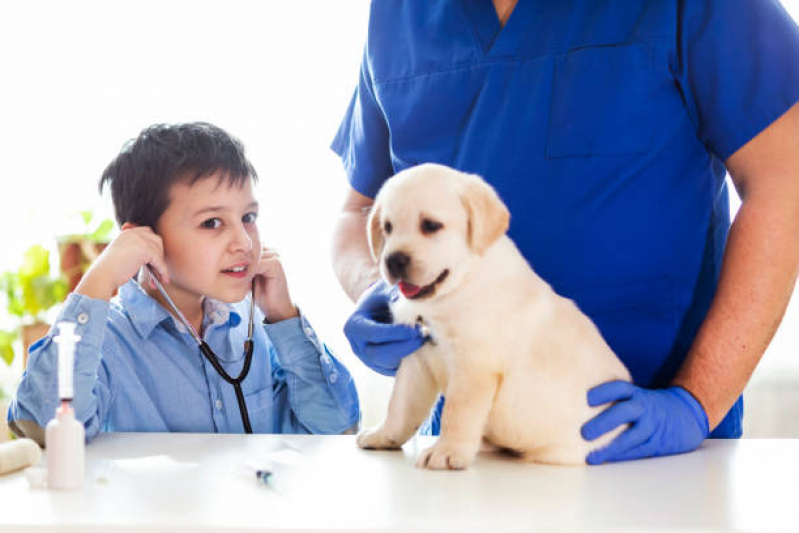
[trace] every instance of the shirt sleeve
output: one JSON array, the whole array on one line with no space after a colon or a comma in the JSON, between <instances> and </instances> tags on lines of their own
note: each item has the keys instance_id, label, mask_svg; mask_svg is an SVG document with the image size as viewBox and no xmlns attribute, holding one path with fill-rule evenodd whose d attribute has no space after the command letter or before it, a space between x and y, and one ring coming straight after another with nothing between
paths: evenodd
<instances>
[{"instance_id":1,"label":"shirt sleeve","mask_svg":"<svg viewBox=\"0 0 799 533\"><path fill-rule=\"evenodd\" d=\"M288 413L278 413L278 432L290 433L340 434L355 426L360 418L359 400L353 379L346 368L321 344L307 319L301 316L264 326L271 342L272 368L275 393L285 398L275 398L275 405L288 405Z\"/></svg>"},{"instance_id":2,"label":"shirt sleeve","mask_svg":"<svg viewBox=\"0 0 799 533\"><path fill-rule=\"evenodd\" d=\"M698 134L707 147L724 161L799 101L799 28L778 0L709 0L682 3L678 41L677 79Z\"/></svg>"},{"instance_id":3,"label":"shirt sleeve","mask_svg":"<svg viewBox=\"0 0 799 533\"><path fill-rule=\"evenodd\" d=\"M360 193L373 199L381 186L393 173L393 167L391 162L389 130L384 115L373 90L372 74L370 70L368 53L365 49L358 83L347 110L330 148L341 158L351 186Z\"/></svg>"},{"instance_id":4,"label":"shirt sleeve","mask_svg":"<svg viewBox=\"0 0 799 533\"><path fill-rule=\"evenodd\" d=\"M48 334L30 347L28 364L17 392L9 407L8 420L31 420L44 429L53 416L59 403L58 378L58 346L53 339L58 334L57 323L70 322L76 324L75 333L80 339L76 346L75 357L73 406L76 416L85 426L87 441L97 435L102 425L103 413L107 413L111 398L107 372L102 364L101 349L105 335L109 302L73 293L69 295L55 323Z\"/></svg>"}]
</instances>

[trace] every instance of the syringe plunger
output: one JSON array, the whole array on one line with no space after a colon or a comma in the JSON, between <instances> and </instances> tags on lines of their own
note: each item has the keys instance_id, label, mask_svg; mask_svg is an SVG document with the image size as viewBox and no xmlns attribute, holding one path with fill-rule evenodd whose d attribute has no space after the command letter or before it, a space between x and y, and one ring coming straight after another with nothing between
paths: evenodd
<instances>
[{"instance_id":1,"label":"syringe plunger","mask_svg":"<svg viewBox=\"0 0 799 533\"><path fill-rule=\"evenodd\" d=\"M58 345L58 378L59 398L62 400L71 400L74 396L74 386L73 382L75 345L82 338L74 333L76 324L69 322L60 322L58 326L60 334L53 339Z\"/></svg>"}]
</instances>

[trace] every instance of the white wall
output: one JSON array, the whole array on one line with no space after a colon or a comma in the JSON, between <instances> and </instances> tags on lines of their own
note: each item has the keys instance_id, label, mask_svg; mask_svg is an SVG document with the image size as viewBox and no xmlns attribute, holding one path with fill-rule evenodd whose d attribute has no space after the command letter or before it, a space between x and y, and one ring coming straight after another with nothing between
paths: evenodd
<instances>
[{"instance_id":1,"label":"white wall","mask_svg":"<svg viewBox=\"0 0 799 533\"><path fill-rule=\"evenodd\" d=\"M351 306L332 274L329 258L330 231L342 200L346 182L338 159L327 149L354 88L366 29L368 0L309 0L297 1L236 0L88 1L74 2L46 1L4 2L0 4L0 160L5 203L0 211L0 272L14 265L23 249L33 242L52 243L52 234L63 231L71 212L88 208L110 216L110 203L95 192L100 173L124 142L152 123L202 120L215 123L242 139L262 179L257 193L262 206L261 229L266 241L282 252L294 296L324 338L353 371L364 403L365 423L373 424L382 416L390 381L366 370L351 354L340 330ZM799 390L799 362L795 354L799 333L799 305L795 302L753 381L768 384L774 376L791 376L786 390ZM783 2L797 17L799 0ZM762 420L774 410L764 406ZM7 323L0 312L0 328Z\"/></svg>"}]
</instances>

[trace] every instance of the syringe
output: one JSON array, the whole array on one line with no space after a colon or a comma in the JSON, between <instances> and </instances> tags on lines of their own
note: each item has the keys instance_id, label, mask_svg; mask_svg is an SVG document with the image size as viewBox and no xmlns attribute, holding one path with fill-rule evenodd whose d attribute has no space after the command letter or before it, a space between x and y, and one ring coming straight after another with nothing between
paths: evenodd
<instances>
[{"instance_id":1,"label":"syringe","mask_svg":"<svg viewBox=\"0 0 799 533\"><path fill-rule=\"evenodd\" d=\"M58 324L59 330L59 335L52 340L59 345L58 356L58 383L59 399L63 402L71 402L74 396L74 359L75 347L81 337L75 334L75 324L70 322L61 322Z\"/></svg>"},{"instance_id":2,"label":"syringe","mask_svg":"<svg viewBox=\"0 0 799 533\"><path fill-rule=\"evenodd\" d=\"M74 409L70 405L74 397L74 386L73 382L75 353L76 344L81 338L75 334L75 323L61 322L58 325L60 334L53 339L58 345L58 391L61 404L56 410L54 418L47 424L46 435L48 487L52 489L77 489L83 487L85 463L85 427L75 417Z\"/></svg>"}]
</instances>

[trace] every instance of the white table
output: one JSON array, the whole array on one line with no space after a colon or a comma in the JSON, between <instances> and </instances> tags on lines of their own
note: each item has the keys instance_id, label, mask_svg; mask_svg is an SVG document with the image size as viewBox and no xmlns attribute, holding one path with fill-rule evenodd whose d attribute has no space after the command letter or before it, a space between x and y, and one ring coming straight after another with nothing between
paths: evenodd
<instances>
[{"instance_id":1,"label":"white table","mask_svg":"<svg viewBox=\"0 0 799 533\"><path fill-rule=\"evenodd\" d=\"M745 531L799 530L799 440L709 441L692 454L594 467L558 467L528 464L494 454L481 454L469 470L460 472L431 472L413 468L417 450L433 442L430 437L409 442L402 452L370 452L357 449L353 437L131 433L102 435L87 447L87 480L83 491L61 492L30 488L23 472L0 477L0 531L218 531L423 530L632 531L652 530ZM273 486L260 485L245 464L270 460L275 470Z\"/></svg>"}]
</instances>

